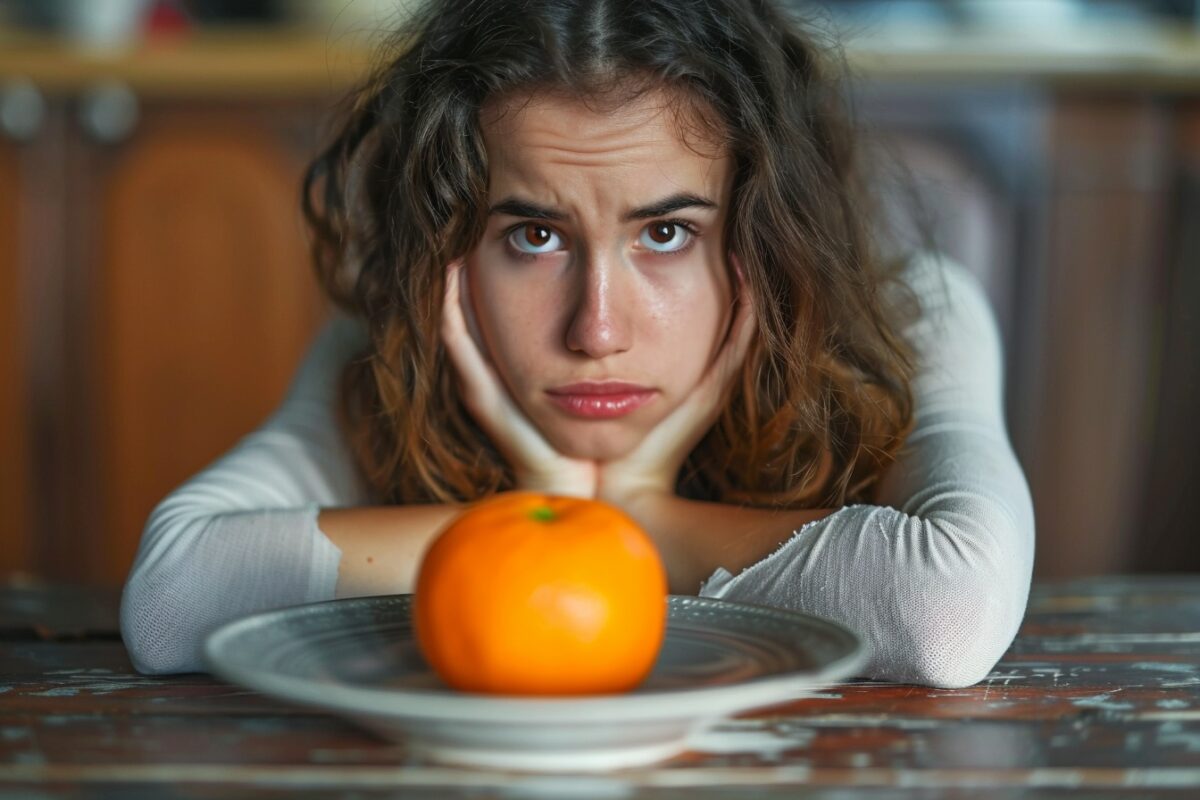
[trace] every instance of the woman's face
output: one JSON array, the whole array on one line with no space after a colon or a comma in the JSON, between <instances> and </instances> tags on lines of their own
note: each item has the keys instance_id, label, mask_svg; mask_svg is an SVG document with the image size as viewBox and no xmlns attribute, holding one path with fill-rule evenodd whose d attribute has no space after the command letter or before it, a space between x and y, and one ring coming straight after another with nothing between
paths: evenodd
<instances>
[{"instance_id":1,"label":"woman's face","mask_svg":"<svg viewBox=\"0 0 1200 800\"><path fill-rule=\"evenodd\" d=\"M482 122L490 169L487 231L466 260L473 309L487 352L516 402L558 451L570 457L610 460L630 451L650 429L678 406L702 376L724 340L731 316L732 287L722 235L732 179L731 159L698 154L680 139L667 95L650 93L610 113L595 112L575 101L542 96L484 109Z\"/></svg>"}]
</instances>

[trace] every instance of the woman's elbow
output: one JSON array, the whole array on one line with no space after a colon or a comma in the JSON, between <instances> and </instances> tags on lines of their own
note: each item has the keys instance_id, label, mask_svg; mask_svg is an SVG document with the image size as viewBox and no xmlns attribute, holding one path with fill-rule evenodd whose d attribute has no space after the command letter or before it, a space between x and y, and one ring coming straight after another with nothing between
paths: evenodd
<instances>
[{"instance_id":1,"label":"woman's elbow","mask_svg":"<svg viewBox=\"0 0 1200 800\"><path fill-rule=\"evenodd\" d=\"M964 688L976 685L988 677L1008 646L996 648L994 641L981 636L966 637L960 636L945 644L946 650L938 654L935 660L920 664L915 682L927 686L944 689ZM972 641L964 641L968 637Z\"/></svg>"},{"instance_id":2,"label":"woman's elbow","mask_svg":"<svg viewBox=\"0 0 1200 800\"><path fill-rule=\"evenodd\" d=\"M142 548L124 586L120 608L120 631L130 660L135 669L142 674L167 674L200 671L203 667L196 636L198 611L192 598L187 597L187 581L178 573L180 565L188 560L182 555L190 538L199 532L194 530L180 530L170 537L162 536L163 531L155 529L156 516L152 515L143 537ZM203 528L203 524L192 524L188 528Z\"/></svg>"},{"instance_id":3,"label":"woman's elbow","mask_svg":"<svg viewBox=\"0 0 1200 800\"><path fill-rule=\"evenodd\" d=\"M926 585L923 600L910 616L915 671L919 683L939 688L965 688L986 679L1011 645L1023 619L1030 587L1030 566L1016 549L997 545L1001 543L1016 543L1022 539L1013 531L992 530L990 536L980 536L978 531L973 532L972 541L985 544L972 550L973 557L948 559L949 567ZM954 530L942 530L944 536L955 536ZM968 548L962 548L958 552L966 555Z\"/></svg>"},{"instance_id":4,"label":"woman's elbow","mask_svg":"<svg viewBox=\"0 0 1200 800\"><path fill-rule=\"evenodd\" d=\"M144 585L126 585L121 605L120 618L121 635L130 661L136 671L143 674L156 675L195 671L198 667L193 657L185 657L185 648L180 647L181 630L169 617L170 604L165 591L155 591Z\"/></svg>"},{"instance_id":5,"label":"woman's elbow","mask_svg":"<svg viewBox=\"0 0 1200 800\"><path fill-rule=\"evenodd\" d=\"M925 613L914 615L914 651L917 682L937 688L963 688L977 684L987 677L1012 644L1024 613L1029 585L1008 585L991 571L973 573L943 588L941 602L925 604Z\"/></svg>"}]
</instances>

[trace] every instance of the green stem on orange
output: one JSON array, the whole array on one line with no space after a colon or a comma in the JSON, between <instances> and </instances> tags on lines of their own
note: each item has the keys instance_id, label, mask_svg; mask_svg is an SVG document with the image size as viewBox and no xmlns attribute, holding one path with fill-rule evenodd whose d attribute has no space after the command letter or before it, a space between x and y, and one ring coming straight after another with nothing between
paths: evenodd
<instances>
[{"instance_id":1,"label":"green stem on orange","mask_svg":"<svg viewBox=\"0 0 1200 800\"><path fill-rule=\"evenodd\" d=\"M541 505L530 510L529 513L530 518L537 521L546 522L552 521L557 518L555 512L549 507L545 505Z\"/></svg>"}]
</instances>

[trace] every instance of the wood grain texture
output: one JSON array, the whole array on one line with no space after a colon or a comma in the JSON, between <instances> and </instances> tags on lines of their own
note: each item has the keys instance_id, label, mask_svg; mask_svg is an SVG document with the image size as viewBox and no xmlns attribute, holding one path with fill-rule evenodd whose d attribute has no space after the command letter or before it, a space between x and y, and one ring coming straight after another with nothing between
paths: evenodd
<instances>
[{"instance_id":1,"label":"wood grain texture","mask_svg":"<svg viewBox=\"0 0 1200 800\"><path fill-rule=\"evenodd\" d=\"M1171 165L1168 143L1171 128L1163 107L1149 98L1086 96L1060 98L1050 128L1051 154L1047 207L1047 246L1044 268L1037 277L1043 305L1034 324L1042 339L1042 359L1034 396L1036 413L1027 464L1038 524L1037 558L1040 576L1099 574L1119 570L1127 563L1139 526L1141 481L1148 463L1152 366L1157 344L1153 337L1153 317L1166 274L1165 261L1167 184Z\"/></svg>"},{"instance_id":2,"label":"wood grain texture","mask_svg":"<svg viewBox=\"0 0 1200 800\"><path fill-rule=\"evenodd\" d=\"M385 742L335 717L277 701L200 674L150 677L134 673L119 642L102 636L103 614L90 617L97 631L82 638L45 623L70 619L89 605L111 608L112 594L56 586L0 590L0 629L8 639L0 649L0 792L21 788L54 797L122 790L156 796L217 796L224 790L252 796L316 796L329 792L437 791L445 797L505 796L541 790L542 796L751 797L934 797L1047 796L1067 790L1090 790L1092 796L1178 797L1200 790L1200 576L1116 577L1036 584L1019 637L985 681L973 687L951 690L856 680L828 687L814 697L724 720L685 753L660 765L591 776L543 776L445 767L419 759L401 743Z\"/></svg>"},{"instance_id":3,"label":"wood grain texture","mask_svg":"<svg viewBox=\"0 0 1200 800\"><path fill-rule=\"evenodd\" d=\"M27 295L21 256L25 245L21 232L21 190L23 182L18 163L19 146L0 140L0 226L0 464L4 465L0 481L0 572L32 569L31 498L32 484L27 466L30 462L29 374L26 361Z\"/></svg>"},{"instance_id":4,"label":"wood grain texture","mask_svg":"<svg viewBox=\"0 0 1200 800\"><path fill-rule=\"evenodd\" d=\"M1133 568L1142 571L1193 571L1200 562L1200 540L1196 536L1195 485L1200 475L1200 315L1200 196L1200 103L1193 101L1180 108L1175 145L1179 169L1172 186L1171 237L1167 256L1169 273L1157 306L1153 329L1160 342L1160 355L1154 360L1153 435L1150 462L1142 483L1144 526L1133 542Z\"/></svg>"},{"instance_id":5,"label":"wood grain texture","mask_svg":"<svg viewBox=\"0 0 1200 800\"><path fill-rule=\"evenodd\" d=\"M80 382L81 341L90 341L90 331L81 326L86 317L83 288L87 270L81 268L79 252L88 252L70 218L71 199L86 189L85 176L74 174L68 146L76 120L66 102L49 101L40 135L23 147L20 162L22 174L21 198L25 247L22 254L29 315L26 361L31 386L30 426L31 458L24 467L33 485L33 571L37 574L52 574L63 580L85 580L88 575L87 543L75 532L86 529L88 520L75 512L81 507L93 508L85 500L90 483L84 468L89 450L80 434L86 418L86 395Z\"/></svg>"},{"instance_id":6,"label":"wood grain texture","mask_svg":"<svg viewBox=\"0 0 1200 800\"><path fill-rule=\"evenodd\" d=\"M147 517L157 501L264 421L279 403L325 312L309 263L298 198L303 163L278 127L295 119L286 108L164 106L151 108L139 133L116 155L96 149L92 164L100 213L89 222L96 245L92 291L95 331L88 374L96 458L93 466L101 548L93 552L93 578L111 586L124 581Z\"/></svg>"}]
</instances>

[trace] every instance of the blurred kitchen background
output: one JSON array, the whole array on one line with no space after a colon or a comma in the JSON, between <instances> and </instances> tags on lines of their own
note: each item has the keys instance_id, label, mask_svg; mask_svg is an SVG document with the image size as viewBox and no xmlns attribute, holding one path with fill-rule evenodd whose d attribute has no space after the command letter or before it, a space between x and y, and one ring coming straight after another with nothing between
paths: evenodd
<instances>
[{"instance_id":1,"label":"blurred kitchen background","mask_svg":"<svg viewBox=\"0 0 1200 800\"><path fill-rule=\"evenodd\" d=\"M410 0L0 0L0 572L119 586L131 563L145 518L156 501L259 424L279 402L310 338L328 312L311 276L298 203L301 173L327 134L339 98L369 63L373 45ZM1185 504L1200 485L1200 3L1196 0L847 0L806 4L817 22L843 43L857 109L879 161L893 229L903 237L916 218L928 221L944 249L978 273L991 295L1007 346L1007 409L1011 435L1033 489L1038 523L1037 574L1058 577L1118 571L1200 570L1200 537Z\"/></svg>"}]
</instances>

